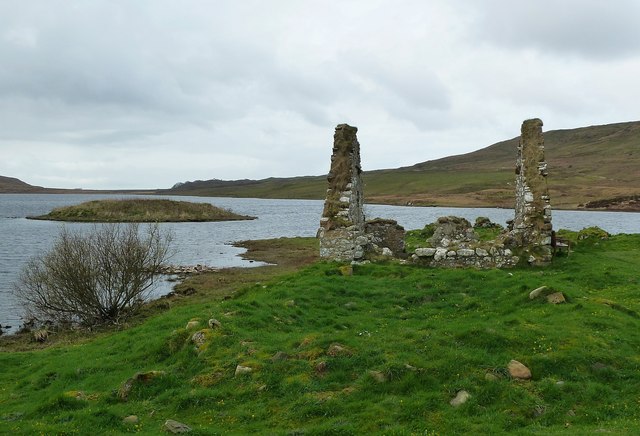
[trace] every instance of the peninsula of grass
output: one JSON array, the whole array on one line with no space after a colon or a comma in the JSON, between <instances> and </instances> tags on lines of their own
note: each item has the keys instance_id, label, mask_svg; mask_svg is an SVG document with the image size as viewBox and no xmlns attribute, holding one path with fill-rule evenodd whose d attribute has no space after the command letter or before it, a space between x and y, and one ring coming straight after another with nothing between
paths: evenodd
<instances>
[{"instance_id":1,"label":"peninsula of grass","mask_svg":"<svg viewBox=\"0 0 640 436\"><path fill-rule=\"evenodd\" d=\"M222 272L196 276L182 284L191 291L156 303L162 309L123 331L98 333L72 345L58 344L41 350L0 352L0 433L15 434L161 434L167 418L187 424L195 435L231 434L306 435L345 434L433 435L448 434L640 434L640 304L637 297L640 286L640 235L619 235L606 239L575 240L570 255L564 255L545 268L522 267L508 270L434 269L396 263L355 265L352 270L336 263L315 262L286 274L276 266L253 268L235 277ZM293 262L317 250L317 241L311 238L263 242L263 250L274 244ZM544 296L530 300L529 291L542 286L565 295L565 304L550 304ZM506 367L513 358L531 368L531 380L511 379ZM465 403L455 408L449 402L463 389L471 395ZM141 376L123 396L128 381L138 373L148 373L152 376ZM138 418L127 423L122 419L132 414Z\"/></svg>"},{"instance_id":2,"label":"peninsula of grass","mask_svg":"<svg viewBox=\"0 0 640 436\"><path fill-rule=\"evenodd\" d=\"M115 199L95 200L75 205L57 208L45 215L33 217L29 219L79 222L100 222L105 223L112 222L202 222L248 220L255 219L255 217L240 215L226 209L219 208L208 203L197 203L164 199Z\"/></svg>"}]
</instances>

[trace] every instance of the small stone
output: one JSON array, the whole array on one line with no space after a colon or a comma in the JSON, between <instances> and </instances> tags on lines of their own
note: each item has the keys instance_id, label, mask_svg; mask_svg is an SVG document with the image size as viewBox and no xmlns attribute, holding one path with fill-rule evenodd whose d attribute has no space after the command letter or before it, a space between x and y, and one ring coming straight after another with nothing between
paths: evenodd
<instances>
[{"instance_id":1,"label":"small stone","mask_svg":"<svg viewBox=\"0 0 640 436\"><path fill-rule=\"evenodd\" d=\"M405 364L404 366L407 370L415 372L419 369L418 368L409 364Z\"/></svg>"},{"instance_id":2,"label":"small stone","mask_svg":"<svg viewBox=\"0 0 640 436\"><path fill-rule=\"evenodd\" d=\"M192 320L188 322L185 328L188 330L193 329L198 327L200 323L198 320Z\"/></svg>"},{"instance_id":3,"label":"small stone","mask_svg":"<svg viewBox=\"0 0 640 436\"><path fill-rule=\"evenodd\" d=\"M542 286L535 289L529 293L529 299L534 299L541 295L542 293L548 289L547 286Z\"/></svg>"},{"instance_id":4,"label":"small stone","mask_svg":"<svg viewBox=\"0 0 640 436\"><path fill-rule=\"evenodd\" d=\"M351 309L355 309L357 307L357 303L353 302L348 302L344 304L344 308Z\"/></svg>"},{"instance_id":5,"label":"small stone","mask_svg":"<svg viewBox=\"0 0 640 436\"><path fill-rule=\"evenodd\" d=\"M346 276L352 276L353 274L353 266L351 265L344 265L339 268L341 275Z\"/></svg>"},{"instance_id":6,"label":"small stone","mask_svg":"<svg viewBox=\"0 0 640 436\"><path fill-rule=\"evenodd\" d=\"M220 321L214 318L210 318L212 319L209 319L208 324L209 328L213 329L216 328L222 328L222 325Z\"/></svg>"},{"instance_id":7,"label":"small stone","mask_svg":"<svg viewBox=\"0 0 640 436\"><path fill-rule=\"evenodd\" d=\"M289 300L284 303L285 307L292 307L296 306L296 304L295 300L291 299L293 300Z\"/></svg>"},{"instance_id":8,"label":"small stone","mask_svg":"<svg viewBox=\"0 0 640 436\"><path fill-rule=\"evenodd\" d=\"M416 248L415 253L416 256L421 257L432 257L434 256L436 252L436 248Z\"/></svg>"},{"instance_id":9,"label":"small stone","mask_svg":"<svg viewBox=\"0 0 640 436\"><path fill-rule=\"evenodd\" d=\"M369 375L378 383L383 383L387 381L387 378L385 374L380 371L371 370L370 372L369 370Z\"/></svg>"},{"instance_id":10,"label":"small stone","mask_svg":"<svg viewBox=\"0 0 640 436\"><path fill-rule=\"evenodd\" d=\"M393 253L392 250L387 247L383 247L382 251L382 255L386 257L393 257Z\"/></svg>"},{"instance_id":11,"label":"small stone","mask_svg":"<svg viewBox=\"0 0 640 436\"><path fill-rule=\"evenodd\" d=\"M271 358L271 361L274 362L278 361L287 360L289 356L288 355L287 353L280 351L276 352Z\"/></svg>"},{"instance_id":12,"label":"small stone","mask_svg":"<svg viewBox=\"0 0 640 436\"><path fill-rule=\"evenodd\" d=\"M508 366L508 370L511 376L512 377L518 379L527 380L531 378L532 376L530 369L520 362L515 360L511 360Z\"/></svg>"},{"instance_id":13,"label":"small stone","mask_svg":"<svg viewBox=\"0 0 640 436\"><path fill-rule=\"evenodd\" d=\"M450 401L450 405L454 407L458 407L465 403L471 396L466 390L462 390L457 393L457 395L451 400Z\"/></svg>"},{"instance_id":14,"label":"small stone","mask_svg":"<svg viewBox=\"0 0 640 436\"><path fill-rule=\"evenodd\" d=\"M251 373L253 370L253 368L240 365L237 365L236 369L235 370L235 376Z\"/></svg>"},{"instance_id":15,"label":"small stone","mask_svg":"<svg viewBox=\"0 0 640 436\"><path fill-rule=\"evenodd\" d=\"M557 292L547 296L547 301L552 304L561 304L566 302L565 298L562 292Z\"/></svg>"},{"instance_id":16,"label":"small stone","mask_svg":"<svg viewBox=\"0 0 640 436\"><path fill-rule=\"evenodd\" d=\"M340 344L336 343L337 344L333 344L328 348L327 353L327 355L334 357L339 356L350 355L351 353L346 347Z\"/></svg>"},{"instance_id":17,"label":"small stone","mask_svg":"<svg viewBox=\"0 0 640 436\"><path fill-rule=\"evenodd\" d=\"M558 380L555 384L560 387L565 385L565 382L561 380L559 382Z\"/></svg>"},{"instance_id":18,"label":"small stone","mask_svg":"<svg viewBox=\"0 0 640 436\"><path fill-rule=\"evenodd\" d=\"M184 433L192 431L192 429L187 425L174 420L168 419L167 418L164 425L164 429L167 431L175 434L180 433Z\"/></svg>"},{"instance_id":19,"label":"small stone","mask_svg":"<svg viewBox=\"0 0 640 436\"><path fill-rule=\"evenodd\" d=\"M137 424L139 421L139 419L137 415L130 415L124 418L123 418L122 422L125 424Z\"/></svg>"},{"instance_id":20,"label":"small stone","mask_svg":"<svg viewBox=\"0 0 640 436\"><path fill-rule=\"evenodd\" d=\"M202 331L198 331L193 334L191 338L192 343L198 347L202 347L206 342L206 336L204 332Z\"/></svg>"},{"instance_id":21,"label":"small stone","mask_svg":"<svg viewBox=\"0 0 640 436\"><path fill-rule=\"evenodd\" d=\"M499 378L496 374L492 373L485 373L485 380L493 382L494 381L498 381L499 379Z\"/></svg>"},{"instance_id":22,"label":"small stone","mask_svg":"<svg viewBox=\"0 0 640 436\"><path fill-rule=\"evenodd\" d=\"M476 248L476 250L475 251L477 256L479 256L484 257L489 256L489 252L485 249L481 248Z\"/></svg>"},{"instance_id":23,"label":"small stone","mask_svg":"<svg viewBox=\"0 0 640 436\"><path fill-rule=\"evenodd\" d=\"M328 367L327 363L324 361L320 361L317 365L316 363L315 369L316 373L321 374L325 373L327 371Z\"/></svg>"}]
</instances>

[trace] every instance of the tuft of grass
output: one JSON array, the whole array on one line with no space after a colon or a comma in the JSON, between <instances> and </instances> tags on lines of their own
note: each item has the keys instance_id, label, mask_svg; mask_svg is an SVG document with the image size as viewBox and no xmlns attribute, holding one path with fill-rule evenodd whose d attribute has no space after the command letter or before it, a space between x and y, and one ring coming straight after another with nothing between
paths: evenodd
<instances>
[{"instance_id":1,"label":"tuft of grass","mask_svg":"<svg viewBox=\"0 0 640 436\"><path fill-rule=\"evenodd\" d=\"M314 262L299 271L259 278L256 272L238 288L223 294L215 272L189 281L196 290L194 295L170 301L171 309L149 315L143 322L122 331L95 334L92 340L30 352L0 353L0 433L119 433L159 434L166 419L174 419L192 426L195 434L414 434L502 434L506 433L587 434L604 431L614 434L640 433L639 389L640 305L637 301L640 235L618 235L593 243L576 243L570 256L557 259L545 270L525 267L506 270L432 269L394 263L355 265L351 276L338 274L341 263ZM185 325L192 319L207 320L214 316L223 326L207 335L207 347L196 347ZM167 375L136 387L126 402L113 394L132 374L155 370ZM529 291L544 285L567 296L567 304L552 305L544 298L529 300ZM506 367L513 358L528 366L534 375L530 381L511 380ZM292 249L300 256L315 248L315 240L292 240ZM457 409L448 403L463 388L472 397ZM121 419L133 413L141 418L138 427L128 427ZM237 365L253 368L251 372L235 375ZM285 253L286 239L272 242ZM64 395L81 391L85 395Z\"/></svg>"},{"instance_id":2,"label":"tuft of grass","mask_svg":"<svg viewBox=\"0 0 640 436\"><path fill-rule=\"evenodd\" d=\"M208 203L196 203L163 199L115 199L95 200L75 205L57 208L45 215L33 217L29 219L81 222L194 222L217 221L247 220L256 218L237 214L229 210L216 207Z\"/></svg>"}]
</instances>

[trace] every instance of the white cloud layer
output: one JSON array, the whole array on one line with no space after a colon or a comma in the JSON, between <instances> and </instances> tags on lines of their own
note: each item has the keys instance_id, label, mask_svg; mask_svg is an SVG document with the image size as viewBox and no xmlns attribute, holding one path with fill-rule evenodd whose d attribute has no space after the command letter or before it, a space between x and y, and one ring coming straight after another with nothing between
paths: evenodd
<instances>
[{"instance_id":1,"label":"white cloud layer","mask_svg":"<svg viewBox=\"0 0 640 436\"><path fill-rule=\"evenodd\" d=\"M0 1L0 173L43 186L97 188L166 188L178 181L215 178L228 179L323 174L328 170L334 125L345 122L358 126L364 169L391 168L470 151L517 135L521 121L534 116L544 119L546 129L568 128L638 119L640 55L640 5L637 1L545 0L522 2L503 0L373 0L243 1L97 0L76 3L63 0Z\"/></svg>"}]
</instances>

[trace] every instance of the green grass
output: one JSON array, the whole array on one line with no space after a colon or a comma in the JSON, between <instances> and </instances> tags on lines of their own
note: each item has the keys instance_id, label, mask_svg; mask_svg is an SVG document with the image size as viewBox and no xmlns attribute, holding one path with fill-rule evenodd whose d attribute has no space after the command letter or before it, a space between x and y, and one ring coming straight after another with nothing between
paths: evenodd
<instances>
[{"instance_id":1,"label":"green grass","mask_svg":"<svg viewBox=\"0 0 640 436\"><path fill-rule=\"evenodd\" d=\"M32 219L83 222L186 222L225 221L254 219L250 217L236 214L228 210L216 207L208 203L197 203L160 199L109 199L105 200L95 200L75 205L57 208L45 215L28 218Z\"/></svg>"},{"instance_id":2,"label":"green grass","mask_svg":"<svg viewBox=\"0 0 640 436\"><path fill-rule=\"evenodd\" d=\"M610 434L634 434L640 432L640 356L640 305L638 299L640 256L640 235L619 235L609 239L578 242L569 256L558 257L550 268L501 270L431 269L395 264L356 265L353 276L341 276L338 263L315 263L298 272L245 286L231 297L188 300L125 331L101 334L87 342L37 351L0 353L0 433L35 434L139 433L159 434L166 418L190 424L196 434L589 434L600 431ZM166 370L166 375L134 388L126 402L117 399L116 392L123 382L139 371ZM222 329L206 330L207 343L198 349L188 339L197 329L185 331L188 320L201 319L203 329L211 316L222 322ZM543 285L566 294L567 304L551 305L543 299L529 300L528 292ZM512 358L521 361L533 371L532 381L521 382L510 379L505 368ZM461 388L472 394L467 404L455 409L448 403ZM141 418L137 427L122 424L122 418L133 413ZM233 377L237 364L254 368L251 374ZM337 354L327 351L336 342L345 349ZM271 360L278 351L288 354L288 359ZM370 371L382 373L386 381L377 382ZM85 399L75 399L76 391L83 391ZM485 379L487 372L499 378L493 381Z\"/></svg>"}]
</instances>

